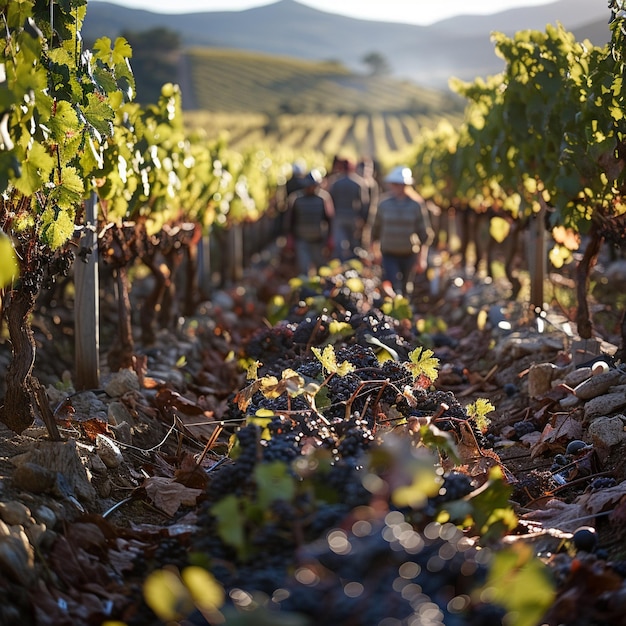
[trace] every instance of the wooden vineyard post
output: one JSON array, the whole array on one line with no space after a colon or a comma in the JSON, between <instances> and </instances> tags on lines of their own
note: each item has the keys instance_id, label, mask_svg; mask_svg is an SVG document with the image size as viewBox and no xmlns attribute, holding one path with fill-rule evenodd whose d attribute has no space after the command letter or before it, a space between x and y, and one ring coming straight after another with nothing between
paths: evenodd
<instances>
[{"instance_id":1,"label":"wooden vineyard post","mask_svg":"<svg viewBox=\"0 0 626 626\"><path fill-rule=\"evenodd\" d=\"M242 279L243 275L243 266L244 262L243 255L243 228L241 224L232 224L228 230L228 247L229 251L228 258L228 263L229 269L228 274L231 281L236 283Z\"/></svg>"},{"instance_id":2,"label":"wooden vineyard post","mask_svg":"<svg viewBox=\"0 0 626 626\"><path fill-rule=\"evenodd\" d=\"M79 252L75 265L74 277L75 283L75 305L74 309L75 329L75 387L78 390L99 388L99 304L98 253L96 228L97 224L97 201L95 193L85 202L85 225L79 241Z\"/></svg>"},{"instance_id":3,"label":"wooden vineyard post","mask_svg":"<svg viewBox=\"0 0 626 626\"><path fill-rule=\"evenodd\" d=\"M546 206L544 201L540 199L541 210L531 218L529 233L528 260L531 285L530 296L530 302L532 309L536 311L544 309L544 282L547 270L546 255L545 220Z\"/></svg>"},{"instance_id":4,"label":"wooden vineyard post","mask_svg":"<svg viewBox=\"0 0 626 626\"><path fill-rule=\"evenodd\" d=\"M207 299L211 293L212 279L211 248L211 235L210 234L204 234L198 244L198 281L200 293L203 299Z\"/></svg>"}]
</instances>

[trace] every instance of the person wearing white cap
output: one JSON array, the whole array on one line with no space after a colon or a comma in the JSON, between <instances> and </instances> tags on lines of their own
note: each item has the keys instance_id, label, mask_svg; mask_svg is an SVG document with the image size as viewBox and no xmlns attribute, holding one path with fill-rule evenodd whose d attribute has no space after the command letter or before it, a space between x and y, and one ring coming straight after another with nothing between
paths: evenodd
<instances>
[{"instance_id":1,"label":"person wearing white cap","mask_svg":"<svg viewBox=\"0 0 626 626\"><path fill-rule=\"evenodd\" d=\"M371 217L371 231L370 242L374 258L382 263L383 277L383 287L389 294L408 295L411 275L414 270L421 273L426 270L428 250L434 239L434 232L431 225L427 207L422 197L413 188L414 180L410 167L400 165L391 170L383 181L389 185L389 191L380 201L377 208Z\"/></svg>"}]
</instances>

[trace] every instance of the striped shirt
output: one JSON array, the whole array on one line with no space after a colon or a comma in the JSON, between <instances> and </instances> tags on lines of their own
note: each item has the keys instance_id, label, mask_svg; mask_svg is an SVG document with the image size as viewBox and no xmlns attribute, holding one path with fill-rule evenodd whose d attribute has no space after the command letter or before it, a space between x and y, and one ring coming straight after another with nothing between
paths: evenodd
<instances>
[{"instance_id":1,"label":"striped shirt","mask_svg":"<svg viewBox=\"0 0 626 626\"><path fill-rule=\"evenodd\" d=\"M381 252L385 254L406 255L418 252L420 247L430 245L435 237L431 226L427 208L424 204L407 196L400 198L389 195L380 202L374 216L372 230L372 241L380 241Z\"/></svg>"}]
</instances>

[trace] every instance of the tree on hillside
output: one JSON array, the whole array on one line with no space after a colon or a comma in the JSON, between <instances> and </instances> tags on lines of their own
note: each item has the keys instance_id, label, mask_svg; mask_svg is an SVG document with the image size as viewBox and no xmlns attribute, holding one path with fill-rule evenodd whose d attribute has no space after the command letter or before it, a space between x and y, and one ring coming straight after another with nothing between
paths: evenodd
<instances>
[{"instance_id":1,"label":"tree on hillside","mask_svg":"<svg viewBox=\"0 0 626 626\"><path fill-rule=\"evenodd\" d=\"M365 55L362 59L362 63L369 67L370 73L372 75L382 75L390 73L391 68L386 58L379 52L374 51Z\"/></svg>"},{"instance_id":2,"label":"tree on hillside","mask_svg":"<svg viewBox=\"0 0 626 626\"><path fill-rule=\"evenodd\" d=\"M161 27L143 31L125 31L120 34L130 43L133 52L131 62L134 74L136 78L137 101L143 105L156 103L161 95L161 87L166 83L178 83L178 64L181 47L180 37L178 33Z\"/></svg>"}]
</instances>

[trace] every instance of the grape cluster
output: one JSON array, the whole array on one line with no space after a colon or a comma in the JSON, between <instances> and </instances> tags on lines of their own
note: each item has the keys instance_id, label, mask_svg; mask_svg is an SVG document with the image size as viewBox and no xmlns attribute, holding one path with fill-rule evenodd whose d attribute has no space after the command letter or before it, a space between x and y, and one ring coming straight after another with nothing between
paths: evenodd
<instances>
[{"instance_id":1,"label":"grape cluster","mask_svg":"<svg viewBox=\"0 0 626 626\"><path fill-rule=\"evenodd\" d=\"M343 434L336 448L338 456L344 459L356 457L364 450L368 448L371 442L374 441L374 436L369 428L362 428L358 421L355 426L351 427Z\"/></svg>"},{"instance_id":2,"label":"grape cluster","mask_svg":"<svg viewBox=\"0 0 626 626\"><path fill-rule=\"evenodd\" d=\"M283 598L278 603L281 612L292 611L306 615L314 623L341 624L358 624L362 626L377 626L382 623L423 623L456 626L467 625L480 608L472 606L469 596L471 589L485 579L486 566L476 561L476 549L467 545L462 533L449 525L430 524L423 532L415 531L399 511L392 511L384 519L361 520L346 528L333 528L304 551L301 565L285 584Z\"/></svg>"},{"instance_id":3,"label":"grape cluster","mask_svg":"<svg viewBox=\"0 0 626 626\"><path fill-rule=\"evenodd\" d=\"M382 313L380 310L374 309L366 314L353 317L351 324L355 330L355 341L361 345L373 347L377 351L385 349L381 346L387 346L395 353L400 361L406 361L411 348L410 343L398 333L399 328L396 320Z\"/></svg>"},{"instance_id":4,"label":"grape cluster","mask_svg":"<svg viewBox=\"0 0 626 626\"><path fill-rule=\"evenodd\" d=\"M271 439L262 441L262 448L263 460L268 462L275 461L281 461L287 464L291 463L296 457L300 455L300 451L301 435L297 433L292 432L277 436L273 436Z\"/></svg>"},{"instance_id":5,"label":"grape cluster","mask_svg":"<svg viewBox=\"0 0 626 626\"><path fill-rule=\"evenodd\" d=\"M308 316L297 324L293 332L293 341L297 344L318 346L324 342L329 337L329 324L332 320L325 314L317 316Z\"/></svg>"},{"instance_id":6,"label":"grape cluster","mask_svg":"<svg viewBox=\"0 0 626 626\"><path fill-rule=\"evenodd\" d=\"M536 499L542 497L546 494L551 492L560 485L550 471L534 469L521 475L517 483L513 485L512 499L516 502L523 506Z\"/></svg>"},{"instance_id":7,"label":"grape cluster","mask_svg":"<svg viewBox=\"0 0 626 626\"><path fill-rule=\"evenodd\" d=\"M473 488L472 480L467 474L454 470L447 473L444 477L444 483L436 499L438 503L453 501L460 499L472 492Z\"/></svg>"},{"instance_id":8,"label":"grape cluster","mask_svg":"<svg viewBox=\"0 0 626 626\"><path fill-rule=\"evenodd\" d=\"M616 486L617 482L615 478L611 477L597 477L588 485L588 490L592 491L596 491L610 488Z\"/></svg>"},{"instance_id":9,"label":"grape cluster","mask_svg":"<svg viewBox=\"0 0 626 626\"><path fill-rule=\"evenodd\" d=\"M611 219L606 218L600 229L600 235L607 244L619 249L624 249L626 246L626 225L623 216L618 216Z\"/></svg>"},{"instance_id":10,"label":"grape cluster","mask_svg":"<svg viewBox=\"0 0 626 626\"><path fill-rule=\"evenodd\" d=\"M230 493L239 493L243 490L251 487L252 473L261 453L259 441L260 435L260 430L258 426L251 424L240 428L237 432L237 438L239 445L239 454L233 463L224 464L210 474L210 488L211 496L217 499Z\"/></svg>"},{"instance_id":11,"label":"grape cluster","mask_svg":"<svg viewBox=\"0 0 626 626\"><path fill-rule=\"evenodd\" d=\"M289 325L279 325L271 328L264 328L258 331L248 338L244 347L246 355L250 358L260 360L265 366L278 359L289 355L293 355L294 333L293 328Z\"/></svg>"},{"instance_id":12,"label":"grape cluster","mask_svg":"<svg viewBox=\"0 0 626 626\"><path fill-rule=\"evenodd\" d=\"M532 421L528 420L524 420L513 423L513 427L515 431L515 436L518 440L525 435L537 430L536 425Z\"/></svg>"},{"instance_id":13,"label":"grape cluster","mask_svg":"<svg viewBox=\"0 0 626 626\"><path fill-rule=\"evenodd\" d=\"M233 459L210 474L210 481L198 519L199 531L190 550L208 555L210 569L228 592L236 588L250 593L261 592L269 599L268 610L303 613L312 623L377 625L384 623L497 624L504 611L489 604L473 604L471 591L483 581L487 563L476 557L476 550L451 523L442 527L431 520L450 502L466 497L476 487L467 473L447 471L438 494L428 499L417 509L398 509L389 503L389 513L382 517L375 503L387 492L371 488L377 470L395 472L386 465L398 462L376 454L383 437L402 417L437 415L437 427L461 433L460 422L469 423L479 440L483 436L453 393L415 386L412 373L403 365L408 349L394 322L378 311L364 311L357 306L345 306L339 311L309 312L300 300L287 323L255 334L246 344L245 355L263 362L259 376L273 375L279 380L287 367L320 387L314 396L292 389L277 396L257 390L242 416L246 420L272 412L264 428L249 424L236 429ZM211 511L213 506L231 493L238 497L243 511L254 511L244 524L245 552L230 547ZM272 462L283 462L295 487L287 499L276 493L276 499L259 510L258 466ZM327 344L333 320L350 323L351 332L333 347L337 366L348 361L354 369L346 374L333 371L310 351L311 346ZM399 353L400 359L380 361L372 337ZM327 286L326 298L347 296L339 284ZM231 407L227 414L242 414Z\"/></svg>"},{"instance_id":14,"label":"grape cluster","mask_svg":"<svg viewBox=\"0 0 626 626\"><path fill-rule=\"evenodd\" d=\"M61 249L51 254L47 255L47 262L43 278L42 287L45 289L51 289L56 282L61 277L67 277L74 263L74 253L69 249Z\"/></svg>"}]
</instances>

